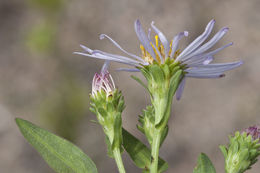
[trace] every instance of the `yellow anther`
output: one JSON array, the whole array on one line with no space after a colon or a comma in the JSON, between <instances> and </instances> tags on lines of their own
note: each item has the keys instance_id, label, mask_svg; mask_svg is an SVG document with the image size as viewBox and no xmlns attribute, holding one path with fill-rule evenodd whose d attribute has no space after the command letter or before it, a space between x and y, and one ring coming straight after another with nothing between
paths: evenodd
<instances>
[{"instance_id":1,"label":"yellow anther","mask_svg":"<svg viewBox=\"0 0 260 173\"><path fill-rule=\"evenodd\" d=\"M172 51L172 47L173 39L170 44L170 48L168 56L170 56Z\"/></svg>"},{"instance_id":2,"label":"yellow anther","mask_svg":"<svg viewBox=\"0 0 260 173\"><path fill-rule=\"evenodd\" d=\"M140 45L141 53L142 51L142 56L146 56L146 51L143 45Z\"/></svg>"},{"instance_id":3,"label":"yellow anther","mask_svg":"<svg viewBox=\"0 0 260 173\"><path fill-rule=\"evenodd\" d=\"M173 58L176 59L179 54L181 53L180 49L178 49L175 53Z\"/></svg>"},{"instance_id":4,"label":"yellow anther","mask_svg":"<svg viewBox=\"0 0 260 173\"><path fill-rule=\"evenodd\" d=\"M156 46L159 50L159 40L157 39L159 39L158 35L155 35L155 40Z\"/></svg>"},{"instance_id":5,"label":"yellow anther","mask_svg":"<svg viewBox=\"0 0 260 173\"><path fill-rule=\"evenodd\" d=\"M164 48L162 44L160 46L160 52L163 58L164 56L165 58Z\"/></svg>"},{"instance_id":6,"label":"yellow anther","mask_svg":"<svg viewBox=\"0 0 260 173\"><path fill-rule=\"evenodd\" d=\"M173 40L171 40L170 47L171 49L173 41Z\"/></svg>"},{"instance_id":7,"label":"yellow anther","mask_svg":"<svg viewBox=\"0 0 260 173\"><path fill-rule=\"evenodd\" d=\"M151 45L156 55L156 59L159 63L160 65L161 61L160 58L156 50L156 49L152 43L151 44Z\"/></svg>"}]
</instances>

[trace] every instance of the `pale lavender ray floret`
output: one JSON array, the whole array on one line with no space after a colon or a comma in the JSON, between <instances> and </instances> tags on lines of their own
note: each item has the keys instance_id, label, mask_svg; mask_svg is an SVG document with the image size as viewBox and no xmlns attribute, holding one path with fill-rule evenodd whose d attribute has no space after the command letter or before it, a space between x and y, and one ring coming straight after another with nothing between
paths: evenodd
<instances>
[{"instance_id":1,"label":"pale lavender ray floret","mask_svg":"<svg viewBox=\"0 0 260 173\"><path fill-rule=\"evenodd\" d=\"M168 57L169 52L170 48L169 42L168 41L164 34L154 25L154 20L151 24L151 26L158 36L163 46L165 51L165 55Z\"/></svg>"},{"instance_id":2,"label":"pale lavender ray floret","mask_svg":"<svg viewBox=\"0 0 260 173\"><path fill-rule=\"evenodd\" d=\"M174 36L172 43L172 48L170 56L170 58L174 58L173 57L178 48L179 41L185 36L186 38L188 35L188 31L183 31L185 32L180 32L178 35Z\"/></svg>"},{"instance_id":3,"label":"pale lavender ray floret","mask_svg":"<svg viewBox=\"0 0 260 173\"><path fill-rule=\"evenodd\" d=\"M151 33L152 29L150 27L148 30L148 36L147 37L150 43L153 47L155 50L155 51L159 57L161 62L164 62L164 60L161 54L161 53L156 46L154 42L151 38ZM155 58L152 59L157 60Z\"/></svg>"},{"instance_id":4,"label":"pale lavender ray floret","mask_svg":"<svg viewBox=\"0 0 260 173\"><path fill-rule=\"evenodd\" d=\"M178 61L180 61L186 59L188 55L190 55L194 50L195 52L197 48L207 39L211 32L214 26L215 22L215 20L211 20L206 27L204 32L199 36L191 43L186 47L176 59Z\"/></svg>"},{"instance_id":5,"label":"pale lavender ray floret","mask_svg":"<svg viewBox=\"0 0 260 173\"><path fill-rule=\"evenodd\" d=\"M210 35L213 29L216 20L211 20L207 25L204 32L193 41L185 48L179 53L177 53L179 50L179 41L184 37L188 37L188 31L181 32L173 37L172 41L168 41L165 35L155 26L154 22L152 22L147 35L145 32L139 20L136 20L135 25L135 31L138 38L141 44L144 48L150 55L153 61L157 61L159 64L163 64L167 58L174 59L175 62L180 62L180 64L185 66L185 69L183 69L185 73L184 77L178 88L176 93L177 99L180 99L183 91L184 90L185 80L186 77L198 78L219 78L224 76L224 72L228 71L237 67L241 65L242 61L233 62L229 63L211 63L214 59L214 55L216 54L225 48L232 45L234 43L229 43L221 47L214 50L209 51L227 32L229 28L224 27L217 32L209 41L205 42ZM108 36L104 34L100 34L100 39L106 38L114 44L118 48L128 56L117 55L105 52L98 50L93 50L85 46L81 45L85 52L75 52L75 54L78 54L93 58L107 60L125 64L136 67L141 68L143 66L151 64L151 61L149 61L143 57L138 56L128 52L119 45L118 43ZM161 44L162 44L164 52L160 52L152 39L151 35L152 29L158 36ZM133 72L140 71L136 68L121 68L117 70ZM158 54L160 61L156 57Z\"/></svg>"},{"instance_id":6,"label":"pale lavender ray floret","mask_svg":"<svg viewBox=\"0 0 260 173\"><path fill-rule=\"evenodd\" d=\"M156 59L156 55L151 45L147 35L145 33L139 20L136 20L135 25L135 31L138 38L141 43L144 47L150 54L154 59L155 61Z\"/></svg>"}]
</instances>

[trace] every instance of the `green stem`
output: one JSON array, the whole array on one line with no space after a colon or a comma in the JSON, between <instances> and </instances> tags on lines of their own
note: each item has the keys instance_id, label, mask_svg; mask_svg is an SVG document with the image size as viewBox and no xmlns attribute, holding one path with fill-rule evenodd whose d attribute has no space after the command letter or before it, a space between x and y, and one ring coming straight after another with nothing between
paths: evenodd
<instances>
[{"instance_id":1,"label":"green stem","mask_svg":"<svg viewBox=\"0 0 260 173\"><path fill-rule=\"evenodd\" d=\"M125 169L122 161L120 149L119 148L115 148L113 151L114 158L116 162L118 169L120 173L125 173Z\"/></svg>"},{"instance_id":2,"label":"green stem","mask_svg":"<svg viewBox=\"0 0 260 173\"><path fill-rule=\"evenodd\" d=\"M154 134L153 142L152 142L151 161L150 173L157 173L158 171L158 165L159 151L160 145L161 135L161 131L157 130L156 130Z\"/></svg>"}]
</instances>

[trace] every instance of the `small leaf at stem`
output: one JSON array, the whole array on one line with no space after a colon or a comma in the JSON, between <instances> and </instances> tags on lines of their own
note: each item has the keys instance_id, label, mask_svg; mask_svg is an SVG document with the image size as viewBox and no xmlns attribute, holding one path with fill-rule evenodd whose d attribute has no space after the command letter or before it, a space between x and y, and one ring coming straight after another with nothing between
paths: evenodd
<instances>
[{"instance_id":1,"label":"small leaf at stem","mask_svg":"<svg viewBox=\"0 0 260 173\"><path fill-rule=\"evenodd\" d=\"M146 84L144 84L142 80L135 76L131 75L131 78L135 80L136 81L148 91L150 95L151 95L151 94Z\"/></svg>"},{"instance_id":2,"label":"small leaf at stem","mask_svg":"<svg viewBox=\"0 0 260 173\"><path fill-rule=\"evenodd\" d=\"M123 146L137 167L144 169L144 172L149 170L150 169L151 155L151 150L134 136L124 129L123 130L122 132L123 136ZM165 161L160 158L159 159L158 172L163 172L168 169L168 165Z\"/></svg>"},{"instance_id":3,"label":"small leaf at stem","mask_svg":"<svg viewBox=\"0 0 260 173\"><path fill-rule=\"evenodd\" d=\"M224 156L224 158L226 158L228 153L226 152L228 152L225 146L224 145L220 145L219 147L221 151Z\"/></svg>"},{"instance_id":4,"label":"small leaf at stem","mask_svg":"<svg viewBox=\"0 0 260 173\"><path fill-rule=\"evenodd\" d=\"M206 154L202 153L201 153L198 158L196 167L194 168L193 173L216 173L216 171L212 163Z\"/></svg>"}]
</instances>

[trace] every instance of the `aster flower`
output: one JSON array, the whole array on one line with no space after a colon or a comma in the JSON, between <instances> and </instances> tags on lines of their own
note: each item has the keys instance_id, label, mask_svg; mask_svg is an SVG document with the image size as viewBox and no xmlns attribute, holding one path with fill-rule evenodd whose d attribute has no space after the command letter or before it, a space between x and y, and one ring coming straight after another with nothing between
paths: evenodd
<instances>
[{"instance_id":1,"label":"aster flower","mask_svg":"<svg viewBox=\"0 0 260 173\"><path fill-rule=\"evenodd\" d=\"M121 47L118 43L108 36L104 34L100 34L100 39L106 38L111 41L114 45L128 56L125 56L104 52L100 50L93 50L85 46L81 45L85 52L75 52L75 54L83 55L89 57L93 58L113 61L125 64L136 67L128 69L124 68L118 70L134 72L139 71L140 68L153 64L163 64L169 59L174 63L178 63L184 72L184 76L178 88L176 95L177 99L180 99L184 88L185 82L185 77L200 78L219 78L224 76L224 72L235 68L241 65L242 61L227 63L216 63L210 64L213 60L214 55L222 50L227 47L232 45L232 43L229 43L221 47L214 50L209 51L226 33L229 29L226 27L224 27L217 32L210 40L204 43L211 33L215 23L215 20L211 20L206 27L204 32L193 41L182 51L178 50L179 41L184 37L188 37L188 31L181 32L173 37L172 41L168 41L164 34L154 25L154 22L152 22L147 34L145 33L139 20L136 20L135 25L135 31L138 38L140 42L141 56L138 56L128 52ZM151 37L151 33L152 29L156 34L153 40Z\"/></svg>"}]
</instances>

